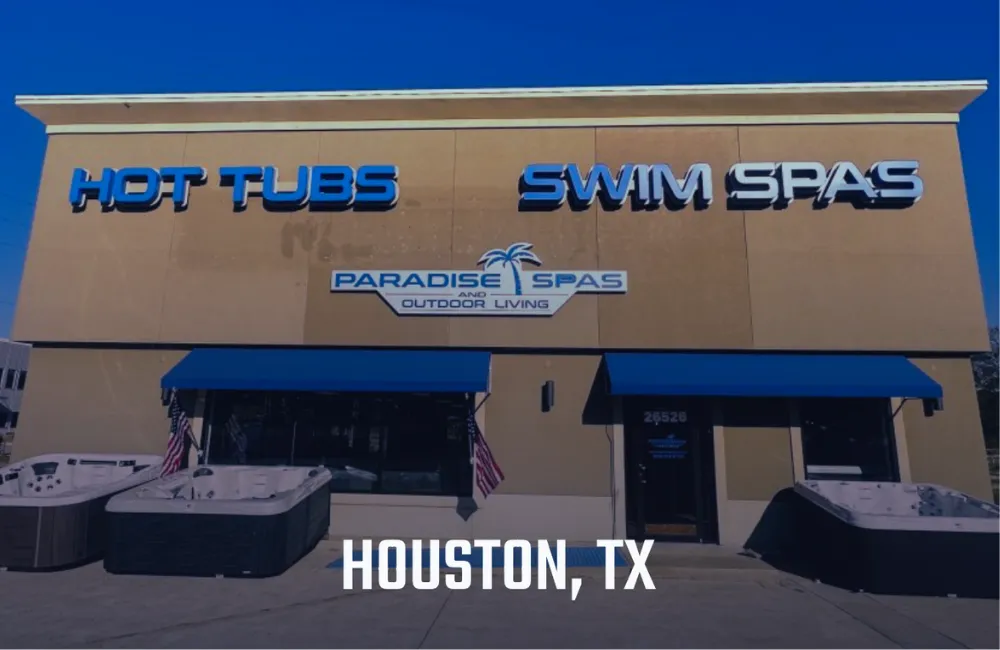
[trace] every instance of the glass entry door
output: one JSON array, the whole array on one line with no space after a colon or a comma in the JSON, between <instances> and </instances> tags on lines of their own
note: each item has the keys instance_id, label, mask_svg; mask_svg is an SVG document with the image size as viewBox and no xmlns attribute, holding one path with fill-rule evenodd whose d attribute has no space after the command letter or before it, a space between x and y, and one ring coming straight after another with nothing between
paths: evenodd
<instances>
[{"instance_id":1,"label":"glass entry door","mask_svg":"<svg viewBox=\"0 0 1000 650\"><path fill-rule=\"evenodd\" d=\"M713 457L710 412L706 405L697 400L661 399L633 400L626 407L625 433L628 447L627 462L629 470L633 535L643 538L676 539L705 542L713 539L715 526Z\"/></svg>"}]
</instances>

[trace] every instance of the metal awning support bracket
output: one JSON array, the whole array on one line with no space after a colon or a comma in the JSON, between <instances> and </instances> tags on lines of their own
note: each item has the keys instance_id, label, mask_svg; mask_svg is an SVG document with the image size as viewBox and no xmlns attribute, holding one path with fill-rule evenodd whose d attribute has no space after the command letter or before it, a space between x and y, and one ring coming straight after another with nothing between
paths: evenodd
<instances>
[{"instance_id":1,"label":"metal awning support bracket","mask_svg":"<svg viewBox=\"0 0 1000 650\"><path fill-rule=\"evenodd\" d=\"M939 398L922 398L923 412L925 417L932 417L934 413L943 410L943 399ZM914 398L903 398L898 406L892 415L893 421L905 403Z\"/></svg>"}]
</instances>

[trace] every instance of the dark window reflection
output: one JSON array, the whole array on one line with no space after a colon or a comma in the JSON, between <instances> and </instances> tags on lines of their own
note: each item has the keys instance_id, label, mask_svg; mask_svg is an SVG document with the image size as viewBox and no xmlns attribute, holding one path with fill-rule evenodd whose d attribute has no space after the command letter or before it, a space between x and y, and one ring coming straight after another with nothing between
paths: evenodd
<instances>
[{"instance_id":1,"label":"dark window reflection","mask_svg":"<svg viewBox=\"0 0 1000 650\"><path fill-rule=\"evenodd\" d=\"M898 477L889 401L882 399L815 399L802 401L799 408L807 478L814 480L831 479L846 480L897 481Z\"/></svg>"},{"instance_id":2,"label":"dark window reflection","mask_svg":"<svg viewBox=\"0 0 1000 650\"><path fill-rule=\"evenodd\" d=\"M434 395L410 394L387 395L220 391L212 394L209 462L216 464L327 466L334 472L333 491L468 496L471 492L472 473L467 420L473 401L464 394Z\"/></svg>"}]
</instances>

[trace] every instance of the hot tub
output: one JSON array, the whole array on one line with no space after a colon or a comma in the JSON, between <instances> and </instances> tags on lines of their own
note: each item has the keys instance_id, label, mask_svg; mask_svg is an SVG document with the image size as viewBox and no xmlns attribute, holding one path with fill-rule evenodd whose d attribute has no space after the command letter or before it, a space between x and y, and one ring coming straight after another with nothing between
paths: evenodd
<instances>
[{"instance_id":1,"label":"hot tub","mask_svg":"<svg viewBox=\"0 0 1000 650\"><path fill-rule=\"evenodd\" d=\"M802 482L795 485L795 493L804 500L796 519L797 536L814 576L824 582L852 589L881 593L966 596L996 598L998 594L1000 515L997 506L945 487L928 484L882 483L831 480Z\"/></svg>"},{"instance_id":2,"label":"hot tub","mask_svg":"<svg viewBox=\"0 0 1000 650\"><path fill-rule=\"evenodd\" d=\"M45 570L81 564L99 557L104 551L106 544L106 524L105 505L114 494L155 479L159 474L162 457L146 455L51 454L31 458L0 468L0 567L22 570L36 569Z\"/></svg>"},{"instance_id":3,"label":"hot tub","mask_svg":"<svg viewBox=\"0 0 1000 650\"><path fill-rule=\"evenodd\" d=\"M109 547L103 564L109 573L130 574L209 576L270 576L282 573L308 552L328 532L330 517L330 471L324 468L293 467L202 466L188 469L116 496L108 503L109 529Z\"/></svg>"}]
</instances>

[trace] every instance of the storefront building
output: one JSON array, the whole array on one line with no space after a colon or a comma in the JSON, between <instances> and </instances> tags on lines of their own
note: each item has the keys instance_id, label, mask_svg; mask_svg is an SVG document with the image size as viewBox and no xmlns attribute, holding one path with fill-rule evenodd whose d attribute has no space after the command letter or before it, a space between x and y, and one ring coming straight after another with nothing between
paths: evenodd
<instances>
[{"instance_id":1,"label":"storefront building","mask_svg":"<svg viewBox=\"0 0 1000 650\"><path fill-rule=\"evenodd\" d=\"M339 470L331 505L333 535L591 539L627 536L742 544L758 529L774 496L806 477L931 482L991 498L969 356L987 348L986 326L956 130L959 112L986 89L982 82L808 85L18 98L18 104L47 125L49 143L12 336L34 345L15 458L69 451L163 453L168 438L164 391L178 390L202 439L190 462L327 465ZM485 498L471 443L471 412L505 477Z\"/></svg>"},{"instance_id":2,"label":"storefront building","mask_svg":"<svg viewBox=\"0 0 1000 650\"><path fill-rule=\"evenodd\" d=\"M5 339L0 339L0 466L6 464L10 458L19 421L22 397L27 381L30 346Z\"/></svg>"}]
</instances>

